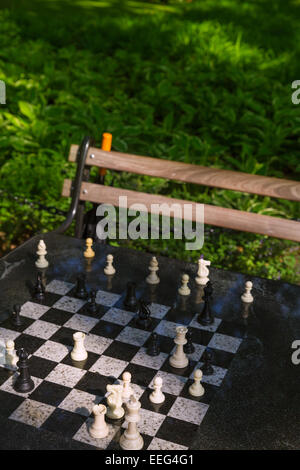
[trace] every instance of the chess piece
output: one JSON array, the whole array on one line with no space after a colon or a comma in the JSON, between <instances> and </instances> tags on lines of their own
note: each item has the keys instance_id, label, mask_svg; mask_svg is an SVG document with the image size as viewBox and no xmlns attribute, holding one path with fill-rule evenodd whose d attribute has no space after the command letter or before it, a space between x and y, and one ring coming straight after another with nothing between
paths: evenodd
<instances>
[{"instance_id":1,"label":"chess piece","mask_svg":"<svg viewBox=\"0 0 300 470\"><path fill-rule=\"evenodd\" d=\"M92 410L94 415L94 420L90 428L89 429L89 433L92 437L97 439L100 438L104 438L108 436L109 430L107 423L105 421L105 415L107 411L107 409L105 405L101 404L97 405L94 405Z\"/></svg>"},{"instance_id":2,"label":"chess piece","mask_svg":"<svg viewBox=\"0 0 300 470\"><path fill-rule=\"evenodd\" d=\"M172 367L177 368L182 368L187 367L189 362L187 357L185 353L184 352L183 347L187 342L185 336L188 330L186 327L182 326L178 326L176 329L176 337L174 340L175 344L177 345L174 354L169 358L169 362Z\"/></svg>"},{"instance_id":3,"label":"chess piece","mask_svg":"<svg viewBox=\"0 0 300 470\"><path fill-rule=\"evenodd\" d=\"M207 284L204 288L204 306L202 311L198 316L197 321L201 324L206 326L214 323L214 318L213 313L212 313L210 304L213 291L212 286L210 281L209 280Z\"/></svg>"},{"instance_id":4,"label":"chess piece","mask_svg":"<svg viewBox=\"0 0 300 470\"><path fill-rule=\"evenodd\" d=\"M209 277L209 271L207 267L208 266L210 266L211 262L203 259L203 257L201 257L198 261L198 270L196 278L195 276L195 281L198 285L205 286L209 280L208 275Z\"/></svg>"},{"instance_id":5,"label":"chess piece","mask_svg":"<svg viewBox=\"0 0 300 470\"><path fill-rule=\"evenodd\" d=\"M94 314L98 313L98 307L96 303L96 292L93 288L90 292L90 300L87 304L86 308L88 312Z\"/></svg>"},{"instance_id":6,"label":"chess piece","mask_svg":"<svg viewBox=\"0 0 300 470\"><path fill-rule=\"evenodd\" d=\"M149 400L153 403L158 404L163 403L165 400L165 396L162 392L161 390L163 382L162 378L160 377L155 377L153 382L153 386L154 390L149 396Z\"/></svg>"},{"instance_id":7,"label":"chess piece","mask_svg":"<svg viewBox=\"0 0 300 470\"><path fill-rule=\"evenodd\" d=\"M138 316L136 320L136 325L144 329L147 329L150 325L151 324L150 311L148 307L144 301L140 299L139 304L139 309Z\"/></svg>"},{"instance_id":8,"label":"chess piece","mask_svg":"<svg viewBox=\"0 0 300 470\"><path fill-rule=\"evenodd\" d=\"M147 351L147 355L152 356L158 356L160 353L160 349L159 345L158 336L156 332L152 333Z\"/></svg>"},{"instance_id":9,"label":"chess piece","mask_svg":"<svg viewBox=\"0 0 300 470\"><path fill-rule=\"evenodd\" d=\"M77 361L83 361L87 359L88 355L88 354L84 346L84 340L86 335L81 332L77 332L73 334L74 344L73 350L71 352L71 356L72 360Z\"/></svg>"},{"instance_id":10,"label":"chess piece","mask_svg":"<svg viewBox=\"0 0 300 470\"><path fill-rule=\"evenodd\" d=\"M188 286L189 278L190 277L186 274L183 274L181 280L182 284L178 291L180 295L189 295L191 292Z\"/></svg>"},{"instance_id":11,"label":"chess piece","mask_svg":"<svg viewBox=\"0 0 300 470\"><path fill-rule=\"evenodd\" d=\"M43 285L41 273L38 273L37 275L37 279L35 287L33 296L34 300L42 302L45 298L45 292L44 285Z\"/></svg>"},{"instance_id":12,"label":"chess piece","mask_svg":"<svg viewBox=\"0 0 300 470\"><path fill-rule=\"evenodd\" d=\"M127 428L122 435L119 442L121 448L125 450L140 450L143 448L144 442L142 437L137 428L137 423L140 419L139 415L139 411L141 407L141 403L138 401L134 395L132 395L126 405L126 414L125 419L128 424Z\"/></svg>"},{"instance_id":13,"label":"chess piece","mask_svg":"<svg viewBox=\"0 0 300 470\"><path fill-rule=\"evenodd\" d=\"M194 382L189 388L189 394L195 397L199 397L203 395L204 393L204 388L201 383L201 380L203 375L201 370L200 369L196 369L194 373Z\"/></svg>"},{"instance_id":14,"label":"chess piece","mask_svg":"<svg viewBox=\"0 0 300 470\"><path fill-rule=\"evenodd\" d=\"M89 259L94 257L95 255L95 253L92 248L93 243L93 239L91 238L87 238L86 241L86 250L84 252L84 257Z\"/></svg>"},{"instance_id":15,"label":"chess piece","mask_svg":"<svg viewBox=\"0 0 300 470\"><path fill-rule=\"evenodd\" d=\"M203 360L202 373L206 376L211 375L214 373L214 369L212 365L211 366L212 360L213 358L212 353L210 350L206 349L203 354L202 359Z\"/></svg>"},{"instance_id":16,"label":"chess piece","mask_svg":"<svg viewBox=\"0 0 300 470\"><path fill-rule=\"evenodd\" d=\"M117 420L122 418L124 416L125 412L122 406L122 400L123 386L121 385L115 384L111 385L109 383L106 387L107 391L109 394L107 398L108 409L107 410L107 417L111 419Z\"/></svg>"},{"instance_id":17,"label":"chess piece","mask_svg":"<svg viewBox=\"0 0 300 470\"><path fill-rule=\"evenodd\" d=\"M87 299L88 295L85 284L85 274L80 274L77 278L76 288L74 296L80 299Z\"/></svg>"},{"instance_id":18,"label":"chess piece","mask_svg":"<svg viewBox=\"0 0 300 470\"><path fill-rule=\"evenodd\" d=\"M23 322L23 321L20 315L21 308L20 305L16 305L18 304L14 305L13 311L12 322L14 326L18 327L22 326Z\"/></svg>"},{"instance_id":19,"label":"chess piece","mask_svg":"<svg viewBox=\"0 0 300 470\"><path fill-rule=\"evenodd\" d=\"M113 259L114 259L112 254L108 254L106 260L107 265L106 266L104 269L104 273L107 275L114 275L116 271L114 267L113 266Z\"/></svg>"},{"instance_id":20,"label":"chess piece","mask_svg":"<svg viewBox=\"0 0 300 470\"><path fill-rule=\"evenodd\" d=\"M159 283L160 281L159 277L158 277L157 273L158 269L159 271L158 262L155 256L153 256L150 262L148 269L149 269L150 273L146 278L146 282L149 284L154 285Z\"/></svg>"},{"instance_id":21,"label":"chess piece","mask_svg":"<svg viewBox=\"0 0 300 470\"><path fill-rule=\"evenodd\" d=\"M122 399L124 400L129 399L132 394L133 394L133 390L131 386L131 374L128 372L124 372L122 376L123 384Z\"/></svg>"},{"instance_id":22,"label":"chess piece","mask_svg":"<svg viewBox=\"0 0 300 470\"><path fill-rule=\"evenodd\" d=\"M241 297L241 300L246 303L250 303L254 301L253 297L251 293L251 288L252 290L253 285L251 281L247 281L245 284L245 291Z\"/></svg>"},{"instance_id":23,"label":"chess piece","mask_svg":"<svg viewBox=\"0 0 300 470\"><path fill-rule=\"evenodd\" d=\"M17 364L19 371L19 375L16 380L13 386L14 390L19 393L27 393L34 389L34 383L30 376L28 362L28 354L23 347L17 351L17 355L19 359Z\"/></svg>"},{"instance_id":24,"label":"chess piece","mask_svg":"<svg viewBox=\"0 0 300 470\"><path fill-rule=\"evenodd\" d=\"M138 303L135 292L136 286L137 285L133 282L128 282L127 285L127 289L126 296L123 303L124 307L129 310L133 312L135 312L136 311L138 307Z\"/></svg>"},{"instance_id":25,"label":"chess piece","mask_svg":"<svg viewBox=\"0 0 300 470\"><path fill-rule=\"evenodd\" d=\"M5 367L12 370L16 370L17 368L18 357L15 350L15 344L13 340L7 340L6 344L5 359Z\"/></svg>"},{"instance_id":26,"label":"chess piece","mask_svg":"<svg viewBox=\"0 0 300 470\"><path fill-rule=\"evenodd\" d=\"M45 242L42 240L40 240L38 246L37 252L36 253L38 256L38 258L36 262L35 263L36 267L41 269L46 268L47 268L49 264L45 257L47 253Z\"/></svg>"},{"instance_id":27,"label":"chess piece","mask_svg":"<svg viewBox=\"0 0 300 470\"><path fill-rule=\"evenodd\" d=\"M184 352L187 354L192 354L195 350L195 348L192 341L192 332L189 330L188 329L186 336L187 342L184 346Z\"/></svg>"}]
</instances>

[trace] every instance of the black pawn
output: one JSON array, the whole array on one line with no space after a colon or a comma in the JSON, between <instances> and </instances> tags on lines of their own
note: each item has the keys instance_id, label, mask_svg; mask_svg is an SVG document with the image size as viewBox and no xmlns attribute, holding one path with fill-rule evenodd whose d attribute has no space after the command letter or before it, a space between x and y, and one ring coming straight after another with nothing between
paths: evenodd
<instances>
[{"instance_id":1,"label":"black pawn","mask_svg":"<svg viewBox=\"0 0 300 470\"><path fill-rule=\"evenodd\" d=\"M136 311L138 307L138 301L135 294L136 284L133 282L129 282L128 281L127 286L126 296L123 303L124 307L130 311Z\"/></svg>"},{"instance_id":2,"label":"black pawn","mask_svg":"<svg viewBox=\"0 0 300 470\"><path fill-rule=\"evenodd\" d=\"M212 295L213 293L213 289L211 284L209 280L208 282L204 288L204 306L202 311L199 315L198 318L198 322L203 325L209 325L214 323L214 318L213 313L212 313L210 304Z\"/></svg>"},{"instance_id":3,"label":"black pawn","mask_svg":"<svg viewBox=\"0 0 300 470\"><path fill-rule=\"evenodd\" d=\"M20 315L21 308L20 305L14 305L13 311L13 315L12 320L14 326L18 327L22 326L23 322L23 321Z\"/></svg>"},{"instance_id":4,"label":"black pawn","mask_svg":"<svg viewBox=\"0 0 300 470\"><path fill-rule=\"evenodd\" d=\"M77 277L77 280L75 292L75 297L76 297L80 299L87 299L88 295L85 284L85 276L86 275L82 274Z\"/></svg>"},{"instance_id":5,"label":"black pawn","mask_svg":"<svg viewBox=\"0 0 300 470\"><path fill-rule=\"evenodd\" d=\"M203 353L202 359L204 363L201 369L204 375L211 375L214 373L214 369L212 365L211 365L213 358L212 352L209 350L205 350L204 355Z\"/></svg>"},{"instance_id":6,"label":"black pawn","mask_svg":"<svg viewBox=\"0 0 300 470\"><path fill-rule=\"evenodd\" d=\"M192 342L192 333L189 329L186 335L187 342L184 346L184 352L187 354L192 354L195 350L195 348Z\"/></svg>"},{"instance_id":7,"label":"black pawn","mask_svg":"<svg viewBox=\"0 0 300 470\"><path fill-rule=\"evenodd\" d=\"M144 329L146 329L150 326L151 322L150 314L151 315L149 308L143 300L140 300L139 305L139 307L138 316L136 320L136 324L140 327Z\"/></svg>"},{"instance_id":8,"label":"black pawn","mask_svg":"<svg viewBox=\"0 0 300 470\"><path fill-rule=\"evenodd\" d=\"M147 349L147 355L152 356L158 356L160 353L160 349L159 344L158 337L157 333L153 333L150 339L149 345Z\"/></svg>"},{"instance_id":9,"label":"black pawn","mask_svg":"<svg viewBox=\"0 0 300 470\"><path fill-rule=\"evenodd\" d=\"M34 383L30 376L28 362L28 354L23 347L17 351L17 355L19 358L17 364L19 371L19 375L16 380L13 387L16 392L21 393L26 393L31 391L34 387Z\"/></svg>"},{"instance_id":10,"label":"black pawn","mask_svg":"<svg viewBox=\"0 0 300 470\"><path fill-rule=\"evenodd\" d=\"M87 305L87 308L88 312L93 313L98 313L98 307L96 303L96 292L93 288L90 293L90 300Z\"/></svg>"},{"instance_id":11,"label":"black pawn","mask_svg":"<svg viewBox=\"0 0 300 470\"><path fill-rule=\"evenodd\" d=\"M37 279L34 291L34 295L33 296L35 300L39 301L43 301L45 298L45 289L42 281L42 277L40 273L37 274Z\"/></svg>"}]
</instances>

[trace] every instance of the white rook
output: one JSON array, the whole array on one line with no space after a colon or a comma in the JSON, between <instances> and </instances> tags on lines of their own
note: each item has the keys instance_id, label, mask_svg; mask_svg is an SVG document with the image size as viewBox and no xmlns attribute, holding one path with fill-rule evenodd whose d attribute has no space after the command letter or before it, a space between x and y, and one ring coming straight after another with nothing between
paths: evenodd
<instances>
[{"instance_id":1,"label":"white rook","mask_svg":"<svg viewBox=\"0 0 300 470\"><path fill-rule=\"evenodd\" d=\"M97 405L94 405L93 410L92 409L94 416L94 420L90 428L89 429L89 434L94 438L106 438L109 432L109 429L106 422L105 421L105 416L107 409L105 405L101 404Z\"/></svg>"}]
</instances>

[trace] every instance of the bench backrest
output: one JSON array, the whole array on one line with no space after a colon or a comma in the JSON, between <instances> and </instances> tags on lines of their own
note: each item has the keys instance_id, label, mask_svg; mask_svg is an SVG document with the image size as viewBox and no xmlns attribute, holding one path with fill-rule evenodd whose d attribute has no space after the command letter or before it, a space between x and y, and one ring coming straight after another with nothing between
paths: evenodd
<instances>
[{"instance_id":1,"label":"bench backrest","mask_svg":"<svg viewBox=\"0 0 300 470\"><path fill-rule=\"evenodd\" d=\"M69 161L79 163L79 159L85 159L81 163L86 169L91 166L173 180L207 186L290 200L300 202L300 182L285 179L269 177L213 168L173 161L104 150L88 145L72 145L69 154ZM292 220L204 204L204 223L231 229L256 233L300 242L300 222ZM80 201L89 201L95 203L106 203L119 206L119 196L127 196L127 206L136 203L143 203L147 208L147 212L153 212L153 204L192 204L193 212L190 218L195 221L197 203L163 196L90 183L83 176L78 189L78 197ZM64 180L62 195L68 197L72 196L72 180ZM161 215L169 215L163 211Z\"/></svg>"}]
</instances>

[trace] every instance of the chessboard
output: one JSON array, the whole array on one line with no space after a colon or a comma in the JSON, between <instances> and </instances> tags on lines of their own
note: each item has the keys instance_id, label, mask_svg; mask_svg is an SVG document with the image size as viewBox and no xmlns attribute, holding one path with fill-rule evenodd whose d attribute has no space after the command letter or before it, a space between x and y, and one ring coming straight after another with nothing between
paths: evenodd
<instances>
[{"instance_id":1,"label":"chessboard","mask_svg":"<svg viewBox=\"0 0 300 470\"><path fill-rule=\"evenodd\" d=\"M133 390L141 404L139 428L144 440L144 450L187 450L191 447L196 434L222 388L222 384L244 338L245 330L242 322L222 319L216 315L212 325L204 326L197 322L197 305L201 307L202 297L201 291L191 301L177 295L175 303L170 301L170 297L158 296L151 300L151 287L142 282L137 288L138 296L148 299L151 316L151 325L146 329L141 329L136 323L136 313L126 310L123 304L126 289L98 288L96 296L97 312L92 314L87 308L88 300L77 299L74 293L75 283L54 278L47 279L45 299L42 303L29 298L21 307L22 326L15 328L10 317L0 324L0 362L0 393L1 407L5 408L7 418L50 433L59 434L86 445L85 448L120 449L118 442L126 424L124 419L119 422L108 421L109 435L102 439L93 439L88 431L92 421L92 409L95 404L106 403L106 388L107 384L122 383L122 374L126 371L131 373ZM9 339L14 340L16 349L23 348L29 353L29 368L35 387L30 393L17 393L12 386L18 373L5 367L5 342ZM174 349L174 339L178 325L184 325L191 331L195 350L189 357L189 365L181 370L170 367L169 358ZM202 366L202 356L207 347L212 352L214 373L202 378L205 394L199 398L192 397L187 390L193 382L193 372ZM73 345L73 334L77 331L86 333L85 346L89 357L83 362L74 362L69 355ZM153 390L153 380L158 376L162 378L165 400L161 405L150 403L149 395ZM147 355L147 346L152 332L156 332L159 338L160 354L154 357Z\"/></svg>"}]
</instances>

